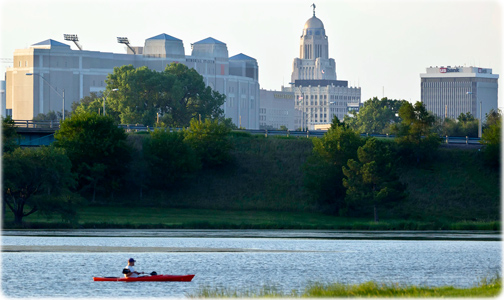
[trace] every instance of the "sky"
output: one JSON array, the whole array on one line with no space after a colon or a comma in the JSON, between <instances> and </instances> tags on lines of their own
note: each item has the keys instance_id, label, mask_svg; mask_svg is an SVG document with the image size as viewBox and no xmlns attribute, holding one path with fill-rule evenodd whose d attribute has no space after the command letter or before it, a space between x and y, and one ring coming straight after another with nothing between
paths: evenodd
<instances>
[{"instance_id":1,"label":"sky","mask_svg":"<svg viewBox=\"0 0 504 300\"><path fill-rule=\"evenodd\" d=\"M259 65L259 82L262 89L277 90L290 82L293 60L299 56L299 43L304 24L312 15L312 3L316 4L316 16L323 21L329 44L329 57L335 59L338 80L347 80L350 86L360 86L362 101L375 97L385 97L415 102L420 100L420 75L429 66L475 66L493 69L493 73L503 76L502 45L503 24L502 19L504 1L468 0L395 0L318 0L211 0L99 0L0 0L0 23L1 79L5 79L5 69L13 63L5 63L5 59L12 59L14 50L26 48L43 40L51 39L71 45L72 49L78 49L73 43L64 40L63 34L77 34L84 50L120 53L126 53L125 46L117 43L116 37L128 37L132 46L143 46L145 39L164 33L183 40L186 55L190 55L192 43L211 37L226 43L230 56L243 53L256 59ZM504 90L499 77L499 107L504 107Z\"/></svg>"}]
</instances>

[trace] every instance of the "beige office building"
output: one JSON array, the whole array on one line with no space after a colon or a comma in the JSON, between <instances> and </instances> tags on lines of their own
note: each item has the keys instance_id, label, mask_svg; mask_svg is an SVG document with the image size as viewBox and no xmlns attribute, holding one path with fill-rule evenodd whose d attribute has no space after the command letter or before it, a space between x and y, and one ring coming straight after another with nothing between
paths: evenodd
<instances>
[{"instance_id":1,"label":"beige office building","mask_svg":"<svg viewBox=\"0 0 504 300\"><path fill-rule=\"evenodd\" d=\"M40 113L46 113L50 111L62 111L64 99L65 110L70 110L72 102L78 101L92 92L100 92L106 89L105 80L114 67L132 64L135 68L144 66L157 71L163 71L166 65L175 62L182 63L195 70L202 75L207 86L227 96L223 107L226 117L232 119L235 124L247 128L259 128L259 98L258 65L254 58L241 54L229 57L226 44L213 38L209 38L193 43L190 56L186 56L182 40L166 34L161 34L145 40L144 47L134 47L136 54L129 50L123 54L71 49L69 45L52 40L47 40L33 45L27 49L19 49L14 52L14 65L6 71L6 108L12 110L13 119L22 120L31 120ZM35 74L28 77L27 73Z\"/></svg>"}]
</instances>

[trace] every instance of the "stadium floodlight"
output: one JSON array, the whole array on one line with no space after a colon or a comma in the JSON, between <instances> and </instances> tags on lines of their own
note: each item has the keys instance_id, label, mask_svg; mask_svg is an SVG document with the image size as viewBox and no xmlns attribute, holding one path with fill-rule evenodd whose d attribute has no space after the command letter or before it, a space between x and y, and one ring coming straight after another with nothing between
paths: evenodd
<instances>
[{"instance_id":1,"label":"stadium floodlight","mask_svg":"<svg viewBox=\"0 0 504 300\"><path fill-rule=\"evenodd\" d=\"M129 45L129 41L127 37L117 37L117 42L121 44L125 44L135 55L136 53L136 51Z\"/></svg>"},{"instance_id":2,"label":"stadium floodlight","mask_svg":"<svg viewBox=\"0 0 504 300\"><path fill-rule=\"evenodd\" d=\"M75 44L79 49L80 50L82 50L82 47L77 43L79 40L77 35L75 34L64 34L64 39L68 41L73 41Z\"/></svg>"}]
</instances>

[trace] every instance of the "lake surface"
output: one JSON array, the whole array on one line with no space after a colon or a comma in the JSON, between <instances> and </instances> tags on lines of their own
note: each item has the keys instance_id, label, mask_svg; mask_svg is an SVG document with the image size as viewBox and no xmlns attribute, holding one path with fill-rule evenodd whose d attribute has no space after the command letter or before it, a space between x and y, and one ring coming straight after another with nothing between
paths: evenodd
<instances>
[{"instance_id":1,"label":"lake surface","mask_svg":"<svg viewBox=\"0 0 504 300\"><path fill-rule=\"evenodd\" d=\"M433 286L450 285L461 287L475 286L483 277L491 277L500 272L502 264L500 234L477 232L454 232L448 233L430 232L372 232L252 230L206 230L202 231L188 230L56 230L52 231L4 231L2 238L2 292L9 297L70 297L74 298L89 297L97 298L134 297L185 297L203 287L222 287L241 290L252 290L264 286L274 287L282 291L302 290L311 282L328 283L332 282L359 283L372 280L385 283L398 283ZM92 282L92 276L121 276L121 272L130 257L137 259L137 270L147 272L155 271L159 274L196 274L192 282Z\"/></svg>"}]
</instances>

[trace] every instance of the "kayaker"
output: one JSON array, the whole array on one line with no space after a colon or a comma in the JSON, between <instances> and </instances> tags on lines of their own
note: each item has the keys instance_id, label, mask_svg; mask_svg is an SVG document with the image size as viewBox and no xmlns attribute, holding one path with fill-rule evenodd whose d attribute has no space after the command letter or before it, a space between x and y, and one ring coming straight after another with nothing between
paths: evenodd
<instances>
[{"instance_id":1,"label":"kayaker","mask_svg":"<svg viewBox=\"0 0 504 300\"><path fill-rule=\"evenodd\" d=\"M128 260L128 264L123 271L125 277L138 277L138 275L143 274L145 273L143 272L137 272L134 267L135 265L135 261L132 257Z\"/></svg>"}]
</instances>

